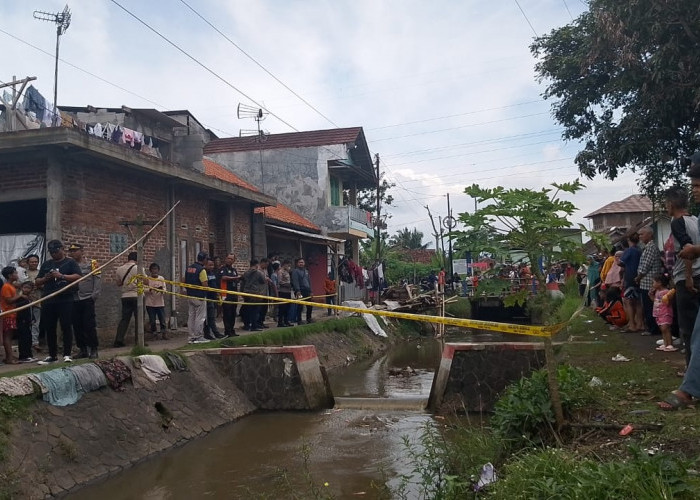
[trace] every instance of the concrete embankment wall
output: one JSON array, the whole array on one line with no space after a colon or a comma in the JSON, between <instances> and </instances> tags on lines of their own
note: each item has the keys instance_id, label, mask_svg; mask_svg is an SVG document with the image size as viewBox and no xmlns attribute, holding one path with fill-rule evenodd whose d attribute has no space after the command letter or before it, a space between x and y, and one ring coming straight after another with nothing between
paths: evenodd
<instances>
[{"instance_id":1,"label":"concrete embankment wall","mask_svg":"<svg viewBox=\"0 0 700 500\"><path fill-rule=\"evenodd\" d=\"M234 421L260 408L281 409L314 409L333 402L325 383L314 346L300 346L291 348L251 348L185 353L190 370L172 373L170 378L156 383L132 372L132 383L127 383L121 393L106 387L84 395L76 404L63 407L52 406L40 400L31 409L29 418L17 421L13 426L6 469L16 485L16 498L42 498L65 494L82 485L116 473L155 454L185 443L220 426Z\"/></svg>"},{"instance_id":2,"label":"concrete embankment wall","mask_svg":"<svg viewBox=\"0 0 700 500\"><path fill-rule=\"evenodd\" d=\"M434 378L428 405L432 411L469 412L491 411L499 396L508 385L544 366L545 362L543 343L509 342L495 342L491 343L447 343L444 347L439 368Z\"/></svg>"}]
</instances>

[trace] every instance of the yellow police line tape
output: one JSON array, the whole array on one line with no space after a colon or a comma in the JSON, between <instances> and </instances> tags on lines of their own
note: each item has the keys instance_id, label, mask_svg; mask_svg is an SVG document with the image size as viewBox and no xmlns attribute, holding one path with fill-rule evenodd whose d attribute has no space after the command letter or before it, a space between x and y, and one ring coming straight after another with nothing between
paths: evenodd
<instances>
[{"instance_id":1,"label":"yellow police line tape","mask_svg":"<svg viewBox=\"0 0 700 500\"><path fill-rule=\"evenodd\" d=\"M184 288L215 292L223 294L262 299L268 304L272 302L291 303L354 313L365 314L401 319L434 323L460 327L539 337L552 337L566 327L569 322L579 315L585 306L581 304L568 320L554 325L535 326L529 325L519 325L479 320L443 317L421 314L406 313L384 310L367 309L321 303L309 303L310 297L301 300L297 299L288 299L219 289L183 283L162 279L157 280L164 283ZM157 279L142 275L138 275L131 279L141 279L147 278L156 281ZM242 305L246 305L245 301Z\"/></svg>"}]
</instances>

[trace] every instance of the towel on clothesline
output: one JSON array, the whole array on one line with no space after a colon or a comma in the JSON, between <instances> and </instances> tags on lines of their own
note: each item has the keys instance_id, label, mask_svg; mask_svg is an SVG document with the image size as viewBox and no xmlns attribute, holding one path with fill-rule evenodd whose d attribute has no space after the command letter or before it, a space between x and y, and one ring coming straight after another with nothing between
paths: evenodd
<instances>
[{"instance_id":1,"label":"towel on clothesline","mask_svg":"<svg viewBox=\"0 0 700 500\"><path fill-rule=\"evenodd\" d=\"M118 359L113 359L111 360L99 360L94 363L101 369L105 376L110 387L116 391L124 391L123 383L131 377L131 372L128 366Z\"/></svg>"},{"instance_id":2,"label":"towel on clothesline","mask_svg":"<svg viewBox=\"0 0 700 500\"><path fill-rule=\"evenodd\" d=\"M78 390L83 394L94 391L107 386L108 383L104 373L96 364L91 363L66 368L76 377L78 384Z\"/></svg>"},{"instance_id":3,"label":"towel on clothesline","mask_svg":"<svg viewBox=\"0 0 700 500\"><path fill-rule=\"evenodd\" d=\"M48 390L43 396L44 401L55 406L65 406L74 404L79 400L81 395L78 393L77 380L73 373L66 369L60 369L34 374Z\"/></svg>"},{"instance_id":4,"label":"towel on clothesline","mask_svg":"<svg viewBox=\"0 0 700 500\"><path fill-rule=\"evenodd\" d=\"M34 386L30 378L26 375L19 375L21 376L7 377L0 378L0 393L9 396L20 396L29 395L34 393Z\"/></svg>"},{"instance_id":5,"label":"towel on clothesline","mask_svg":"<svg viewBox=\"0 0 700 500\"><path fill-rule=\"evenodd\" d=\"M157 355L142 355L134 358L134 364L135 368L140 368L151 382L157 382L169 378L171 372L167 366L163 358Z\"/></svg>"}]
</instances>

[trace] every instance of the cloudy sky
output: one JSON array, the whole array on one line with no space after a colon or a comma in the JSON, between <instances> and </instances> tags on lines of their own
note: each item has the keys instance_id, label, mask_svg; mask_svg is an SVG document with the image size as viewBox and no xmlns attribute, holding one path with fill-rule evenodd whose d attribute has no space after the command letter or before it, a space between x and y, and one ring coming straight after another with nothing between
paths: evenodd
<instances>
[{"instance_id":1,"label":"cloudy sky","mask_svg":"<svg viewBox=\"0 0 700 500\"><path fill-rule=\"evenodd\" d=\"M573 181L578 175L573 161L578 145L561 141L561 128L550 118L550 105L540 97L544 87L536 82L529 46L533 38L572 21L585 7L583 0L435 0L430 2L407 0L256 0L69 0L73 21L61 40L58 105L187 109L220 136L238 135L240 129L255 129L254 122L235 117L238 103L261 104L272 112L262 126L271 133L363 126L371 152L380 154L383 174L397 186L392 190L395 200L388 223L390 234L403 227L418 228L432 241L427 205L435 216L446 216L448 192L454 214L474 209L474 201L462 192L467 185L543 188L551 182ZM0 82L15 76L37 76L36 86L47 98L53 94L54 25L33 19L33 11L61 12L65 0L0 1ZM583 216L607 203L638 192L633 174L625 174L614 182L598 179L584 181L588 188L571 199L579 209L574 222L587 223ZM156 31L179 47L182 52L159 36ZM153 31L125 11L143 20Z\"/></svg>"}]
</instances>

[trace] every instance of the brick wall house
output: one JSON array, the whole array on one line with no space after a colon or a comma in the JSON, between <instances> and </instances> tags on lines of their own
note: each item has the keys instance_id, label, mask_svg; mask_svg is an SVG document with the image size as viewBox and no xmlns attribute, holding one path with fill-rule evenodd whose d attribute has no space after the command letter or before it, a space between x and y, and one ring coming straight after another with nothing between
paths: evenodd
<instances>
[{"instance_id":1,"label":"brick wall house","mask_svg":"<svg viewBox=\"0 0 700 500\"><path fill-rule=\"evenodd\" d=\"M125 221L134 221L139 215L146 221L157 221L179 200L179 205L163 224L154 231L145 244L143 263L158 262L165 277L176 280L180 278L185 265L193 260L198 249L222 256L231 249L238 254L238 264L245 269L253 243L253 211L255 207L275 204L276 200L234 179L222 180L206 172L201 162L201 149L204 142L198 130L193 141L177 123L160 124L160 133L166 135L169 126L172 142L164 142L169 158L179 158L179 164L142 153L88 134L76 128L48 128L0 133L0 204L5 222L0 221L0 234L27 232L45 233L47 240L57 238L68 244L75 242L85 245L85 256L104 263L134 241ZM120 293L114 278L114 270L125 261L125 256L103 271L103 293L97 303L98 330L103 343L112 343L119 317ZM186 311L185 303L174 299L165 301L168 314ZM195 153L183 152L172 144L183 143ZM138 119L129 124L136 130ZM199 144L199 163L195 152Z\"/></svg>"}]
</instances>

